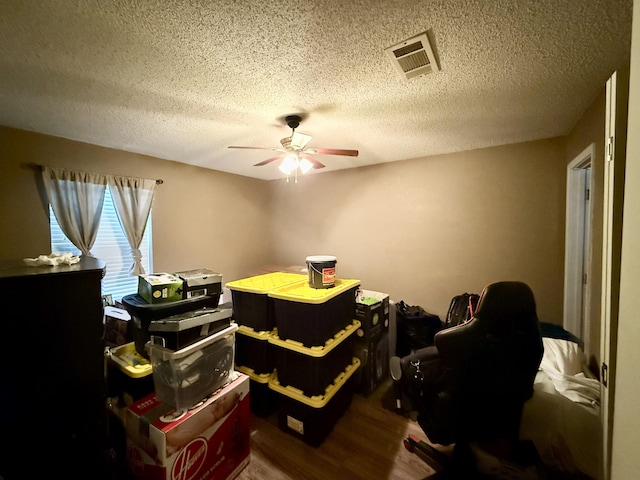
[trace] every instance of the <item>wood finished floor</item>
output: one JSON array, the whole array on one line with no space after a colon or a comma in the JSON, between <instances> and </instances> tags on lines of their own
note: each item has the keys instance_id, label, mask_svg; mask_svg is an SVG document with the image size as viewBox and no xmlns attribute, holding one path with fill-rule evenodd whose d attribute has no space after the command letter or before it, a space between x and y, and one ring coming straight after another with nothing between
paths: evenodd
<instances>
[{"instance_id":1,"label":"wood finished floor","mask_svg":"<svg viewBox=\"0 0 640 480\"><path fill-rule=\"evenodd\" d=\"M368 397L354 394L350 406L321 445L317 447L310 446L300 439L279 428L275 414L265 418L252 415L250 461L237 478L243 480L415 480L437 479L435 471L419 458L404 448L403 441L408 434L414 434L425 440L423 432L415 421L384 408L382 398L391 386L391 381L383 384Z\"/></svg>"}]
</instances>

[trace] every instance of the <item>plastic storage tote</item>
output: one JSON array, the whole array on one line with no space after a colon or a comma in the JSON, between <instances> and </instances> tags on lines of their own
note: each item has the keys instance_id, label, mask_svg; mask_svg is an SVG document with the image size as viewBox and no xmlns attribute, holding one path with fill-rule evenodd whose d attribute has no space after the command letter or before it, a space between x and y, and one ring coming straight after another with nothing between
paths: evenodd
<instances>
[{"instance_id":1,"label":"plastic storage tote","mask_svg":"<svg viewBox=\"0 0 640 480\"><path fill-rule=\"evenodd\" d=\"M145 348L146 342L150 340L149 329L150 322L156 320L204 308L217 308L219 303L219 295L215 296L201 296L167 303L153 304L148 304L139 294L131 294L123 297L122 302L125 308L132 318L132 334L136 349L144 358L149 358Z\"/></svg>"},{"instance_id":2,"label":"plastic storage tote","mask_svg":"<svg viewBox=\"0 0 640 480\"><path fill-rule=\"evenodd\" d=\"M110 348L106 350L107 362L107 396L113 398L117 398L121 408L128 405L154 391L154 386L152 372L152 366L149 360L143 357L136 351L134 343L130 342L119 346Z\"/></svg>"},{"instance_id":3,"label":"plastic storage tote","mask_svg":"<svg viewBox=\"0 0 640 480\"><path fill-rule=\"evenodd\" d=\"M291 284L274 289L269 293L269 297L273 299L276 325L279 337L284 340L292 340L300 342L306 346L322 346L327 341L352 322L355 317L355 296L361 281L353 279L336 279L334 288L328 289L317 289L309 287L307 282Z\"/></svg>"},{"instance_id":4,"label":"plastic storage tote","mask_svg":"<svg viewBox=\"0 0 640 480\"><path fill-rule=\"evenodd\" d=\"M327 388L322 396L307 397L298 390L292 387L284 387L278 382L277 373L269 380L269 387L278 393L277 406L277 418L280 429L290 433L312 446L319 446L326 438L340 418L351 404L353 393L353 375L360 365L359 360L354 357L353 361L337 379L334 383Z\"/></svg>"},{"instance_id":5,"label":"plastic storage tote","mask_svg":"<svg viewBox=\"0 0 640 480\"><path fill-rule=\"evenodd\" d=\"M355 334L360 326L359 320L353 320L353 322L330 339L322 346L306 347L298 342L287 340L282 340L276 335L269 337L269 343L274 347L275 361L275 367L280 385L293 387L300 390L305 395L310 396L323 395L327 387L352 363L355 343Z\"/></svg>"},{"instance_id":6,"label":"plastic storage tote","mask_svg":"<svg viewBox=\"0 0 640 480\"><path fill-rule=\"evenodd\" d=\"M236 334L235 361L236 365L247 367L257 374L271 374L275 367L275 363L273 351L273 346L268 342L274 332L266 331L261 331L257 332L250 327L244 325L240 325Z\"/></svg>"},{"instance_id":7,"label":"plastic storage tote","mask_svg":"<svg viewBox=\"0 0 640 480\"><path fill-rule=\"evenodd\" d=\"M276 411L277 401L277 393L273 390L269 388L269 380L273 377L274 372L258 374L251 369L246 367L236 365L236 370L247 375L250 379L250 408L253 413L261 417L268 417Z\"/></svg>"},{"instance_id":8,"label":"plastic storage tote","mask_svg":"<svg viewBox=\"0 0 640 480\"><path fill-rule=\"evenodd\" d=\"M306 282L307 275L284 272L275 272L241 279L227 283L226 287L231 291L233 311L233 317L237 324L250 327L256 331L272 331L275 325L273 302L267 294L275 288L294 283Z\"/></svg>"},{"instance_id":9,"label":"plastic storage tote","mask_svg":"<svg viewBox=\"0 0 640 480\"><path fill-rule=\"evenodd\" d=\"M238 328L235 323L230 326L183 349L175 351L149 342L144 346L148 351L152 366L155 392L158 399L178 409L188 408L210 395L228 382L230 375L234 370L234 356L235 334Z\"/></svg>"}]
</instances>

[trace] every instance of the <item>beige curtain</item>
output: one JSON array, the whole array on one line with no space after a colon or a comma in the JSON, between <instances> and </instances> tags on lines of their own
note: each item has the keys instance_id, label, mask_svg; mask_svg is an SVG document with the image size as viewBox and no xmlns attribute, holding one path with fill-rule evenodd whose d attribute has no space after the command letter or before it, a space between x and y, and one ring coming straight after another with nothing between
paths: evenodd
<instances>
[{"instance_id":1,"label":"beige curtain","mask_svg":"<svg viewBox=\"0 0 640 480\"><path fill-rule=\"evenodd\" d=\"M91 249L95 241L101 217L107 181L106 175L83 172L75 172L57 168L43 167L43 178L44 184L52 210L62 230L69 239L84 255L91 256Z\"/></svg>"},{"instance_id":2,"label":"beige curtain","mask_svg":"<svg viewBox=\"0 0 640 480\"><path fill-rule=\"evenodd\" d=\"M155 180L73 171L57 168L43 167L43 178L46 192L54 214L62 230L72 243L85 255L91 256L90 248L94 245L100 222L106 187L108 183L116 211L121 225L130 245L133 261L128 273L133 276L145 273L141 263L142 257L139 249L151 208L156 184Z\"/></svg>"},{"instance_id":3,"label":"beige curtain","mask_svg":"<svg viewBox=\"0 0 640 480\"><path fill-rule=\"evenodd\" d=\"M130 245L133 259L129 272L132 276L146 273L141 263L142 257L139 247L142 241L146 225L151 209L156 181L152 180L128 177L121 177L109 176L108 182L113 202L121 225Z\"/></svg>"}]
</instances>

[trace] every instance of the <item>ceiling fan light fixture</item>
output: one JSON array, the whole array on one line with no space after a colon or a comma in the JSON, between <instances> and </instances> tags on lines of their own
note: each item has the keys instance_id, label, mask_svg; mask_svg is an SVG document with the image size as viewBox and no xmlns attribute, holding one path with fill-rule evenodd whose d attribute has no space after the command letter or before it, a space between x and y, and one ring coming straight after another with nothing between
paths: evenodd
<instances>
[{"instance_id":1,"label":"ceiling fan light fixture","mask_svg":"<svg viewBox=\"0 0 640 480\"><path fill-rule=\"evenodd\" d=\"M313 165L310 161L305 158L301 159L303 160L300 160L298 165L303 174L307 173L313 166Z\"/></svg>"},{"instance_id":2,"label":"ceiling fan light fixture","mask_svg":"<svg viewBox=\"0 0 640 480\"><path fill-rule=\"evenodd\" d=\"M287 177L287 182L290 175L294 175L297 183L298 170L303 174L308 173L310 169L320 169L325 167L325 165L311 156L315 154L327 155L358 156L358 150L326 148L307 148L312 138L312 136L296 132L296 129L299 125L302 117L298 115L290 115L286 117L287 124L292 130L291 135L280 140L281 148L273 148L242 146L232 145L227 148L269 150L280 152L280 154L254 164L254 166L263 166L280 160L278 167Z\"/></svg>"},{"instance_id":3,"label":"ceiling fan light fixture","mask_svg":"<svg viewBox=\"0 0 640 480\"><path fill-rule=\"evenodd\" d=\"M299 162L296 155L292 154L293 155L287 155L279 166L280 170L287 175L289 175L298 168Z\"/></svg>"}]
</instances>

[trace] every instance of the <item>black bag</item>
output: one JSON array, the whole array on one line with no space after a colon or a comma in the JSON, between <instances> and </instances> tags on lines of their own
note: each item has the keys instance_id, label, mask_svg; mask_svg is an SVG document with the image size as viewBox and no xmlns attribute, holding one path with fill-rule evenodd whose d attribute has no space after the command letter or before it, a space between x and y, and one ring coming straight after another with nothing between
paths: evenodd
<instances>
[{"instance_id":1,"label":"black bag","mask_svg":"<svg viewBox=\"0 0 640 480\"><path fill-rule=\"evenodd\" d=\"M472 318L474 312L479 300L479 295L467 293L466 292L462 294L454 296L450 303L445 322L445 328L456 326L461 324Z\"/></svg>"},{"instance_id":2,"label":"black bag","mask_svg":"<svg viewBox=\"0 0 640 480\"><path fill-rule=\"evenodd\" d=\"M426 312L421 306L409 306L402 300L396 303L397 348L397 355L402 357L412 352L424 347L433 345L434 334L442 328L442 323L439 316Z\"/></svg>"}]
</instances>

